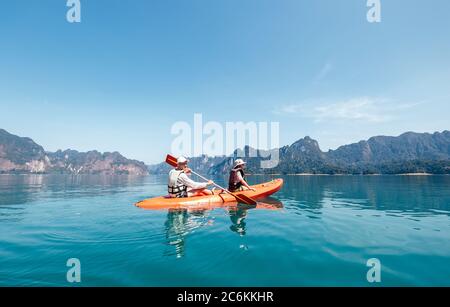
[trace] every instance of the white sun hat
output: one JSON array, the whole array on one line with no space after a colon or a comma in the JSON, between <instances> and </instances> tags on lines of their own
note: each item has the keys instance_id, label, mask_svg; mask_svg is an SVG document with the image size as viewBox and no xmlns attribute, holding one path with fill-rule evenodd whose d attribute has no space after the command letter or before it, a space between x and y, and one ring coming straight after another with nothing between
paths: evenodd
<instances>
[{"instance_id":1,"label":"white sun hat","mask_svg":"<svg viewBox=\"0 0 450 307\"><path fill-rule=\"evenodd\" d=\"M235 167L246 164L246 162L245 162L241 159L236 159L234 162L234 167Z\"/></svg>"},{"instance_id":2,"label":"white sun hat","mask_svg":"<svg viewBox=\"0 0 450 307\"><path fill-rule=\"evenodd\" d=\"M183 164L188 162L188 159L183 156L179 156L181 157L178 157L177 162L179 164Z\"/></svg>"}]
</instances>

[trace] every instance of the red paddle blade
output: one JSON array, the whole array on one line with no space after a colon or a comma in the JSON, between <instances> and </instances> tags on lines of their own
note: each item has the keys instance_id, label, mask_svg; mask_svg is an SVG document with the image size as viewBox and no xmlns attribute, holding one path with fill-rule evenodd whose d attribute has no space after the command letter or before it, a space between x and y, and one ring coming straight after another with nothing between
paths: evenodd
<instances>
[{"instance_id":1,"label":"red paddle blade","mask_svg":"<svg viewBox=\"0 0 450 307\"><path fill-rule=\"evenodd\" d=\"M166 157L166 161L165 162L174 167L177 167L177 158L174 158L176 157L170 155L169 153Z\"/></svg>"}]
</instances>

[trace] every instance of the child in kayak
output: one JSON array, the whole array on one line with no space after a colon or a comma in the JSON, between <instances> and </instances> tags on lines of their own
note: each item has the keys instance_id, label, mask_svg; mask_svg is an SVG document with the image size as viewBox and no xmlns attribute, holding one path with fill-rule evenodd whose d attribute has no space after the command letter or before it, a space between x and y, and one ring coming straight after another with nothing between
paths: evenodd
<instances>
[{"instance_id":1,"label":"child in kayak","mask_svg":"<svg viewBox=\"0 0 450 307\"><path fill-rule=\"evenodd\" d=\"M170 171L169 175L168 192L170 197L176 198L180 198L198 196L212 195L211 191L207 189L207 186L213 184L213 181L209 181L204 183L194 181L187 176L192 171L187 167L188 160L182 156L177 159L177 168Z\"/></svg>"},{"instance_id":2,"label":"child in kayak","mask_svg":"<svg viewBox=\"0 0 450 307\"><path fill-rule=\"evenodd\" d=\"M231 192L235 192L239 191L248 190L256 191L255 189L249 186L245 179L245 171L244 173L246 163L241 159L236 159L234 163L234 166L230 172L229 183L229 191Z\"/></svg>"}]
</instances>

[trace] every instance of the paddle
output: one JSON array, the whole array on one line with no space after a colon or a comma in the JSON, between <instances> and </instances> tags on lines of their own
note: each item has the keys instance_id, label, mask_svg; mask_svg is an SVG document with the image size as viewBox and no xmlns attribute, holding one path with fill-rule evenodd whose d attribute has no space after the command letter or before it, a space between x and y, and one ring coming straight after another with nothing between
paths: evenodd
<instances>
[{"instance_id":1,"label":"paddle","mask_svg":"<svg viewBox=\"0 0 450 307\"><path fill-rule=\"evenodd\" d=\"M247 196L243 195L237 195L220 186L215 183L213 183L213 185L220 189L236 198L237 202L244 203L250 205L257 205L257 202L251 198ZM174 167L178 167L177 158L168 154L165 162ZM202 179L206 181L210 181L208 179L191 170L192 173Z\"/></svg>"}]
</instances>

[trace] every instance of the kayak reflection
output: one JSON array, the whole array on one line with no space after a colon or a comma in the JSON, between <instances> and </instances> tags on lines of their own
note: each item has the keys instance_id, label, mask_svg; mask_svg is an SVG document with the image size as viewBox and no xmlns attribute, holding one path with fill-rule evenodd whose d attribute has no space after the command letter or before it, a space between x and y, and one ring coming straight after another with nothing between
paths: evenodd
<instances>
[{"instance_id":1,"label":"kayak reflection","mask_svg":"<svg viewBox=\"0 0 450 307\"><path fill-rule=\"evenodd\" d=\"M258 200L258 206L251 206L243 204L233 203L229 203L206 208L195 208L169 209L167 215L167 219L165 223L165 229L166 243L169 248L165 253L166 256L175 256L179 259L185 255L186 245L186 237L197 229L214 223L214 218L210 216L211 211L218 208L223 208L229 216L231 223L230 230L243 237L246 233L246 221L248 210L278 210L284 207L281 202L273 198L267 198Z\"/></svg>"}]
</instances>

